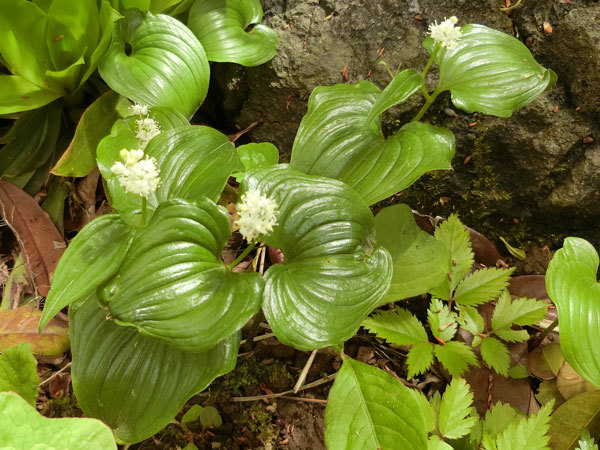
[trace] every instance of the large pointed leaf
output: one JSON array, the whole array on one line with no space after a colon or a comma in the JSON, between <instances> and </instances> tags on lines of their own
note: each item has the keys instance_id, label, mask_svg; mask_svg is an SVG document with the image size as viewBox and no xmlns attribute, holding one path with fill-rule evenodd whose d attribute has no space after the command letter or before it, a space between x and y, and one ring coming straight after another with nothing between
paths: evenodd
<instances>
[{"instance_id":1,"label":"large pointed leaf","mask_svg":"<svg viewBox=\"0 0 600 450\"><path fill-rule=\"evenodd\" d=\"M272 233L262 238L267 244L282 249L285 263L272 265L265 274L266 287L263 296L263 311L279 340L298 349L307 350L338 344L349 338L356 332L364 318L373 310L389 287L392 268L391 258L386 249L374 247L374 221L371 211L354 191L339 181L300 173L281 164L273 168L247 172L240 190L240 195L249 190L256 190L276 201L279 206L278 224Z\"/></svg>"},{"instance_id":2,"label":"large pointed leaf","mask_svg":"<svg viewBox=\"0 0 600 450\"><path fill-rule=\"evenodd\" d=\"M0 75L0 114L8 114L40 108L63 95L59 92L53 91L41 88L23 77L16 75Z\"/></svg>"},{"instance_id":3,"label":"large pointed leaf","mask_svg":"<svg viewBox=\"0 0 600 450\"><path fill-rule=\"evenodd\" d=\"M584 428L591 432L594 437L600 435L600 391L593 391L591 392L585 392L575 396L559 407L552 415L550 421L551 439L550 441L554 448L561 449L567 449L574 448Z\"/></svg>"},{"instance_id":4,"label":"large pointed leaf","mask_svg":"<svg viewBox=\"0 0 600 450\"><path fill-rule=\"evenodd\" d=\"M450 169L450 162L454 154L454 136L449 130L418 122L407 123L395 134L387 139L383 136L380 117L375 120L363 131L366 119L380 95L380 90L370 82L363 81L353 85L339 85L315 88L309 100L308 111L301 123L294 144L290 165L301 172L339 179L354 188L369 205L408 187L424 173L436 169Z\"/></svg>"},{"instance_id":5,"label":"large pointed leaf","mask_svg":"<svg viewBox=\"0 0 600 450\"><path fill-rule=\"evenodd\" d=\"M260 275L253 273L234 273L222 263L220 255L231 234L228 214L207 198L200 198L194 204L178 199L160 204L147 226L138 231L121 266L115 275L100 291L100 297L117 323L135 327L142 334L160 339L183 351L201 352L212 348L221 340L239 330L259 309L263 283Z\"/></svg>"},{"instance_id":6,"label":"large pointed leaf","mask_svg":"<svg viewBox=\"0 0 600 450\"><path fill-rule=\"evenodd\" d=\"M106 311L99 308L93 296L69 310L71 330L73 363L72 370L73 387L79 405L87 416L99 418L113 428L119 438L126 442L137 442L151 436L168 424L191 396L204 389L214 378L232 370L236 362L239 337L236 333L219 343L214 348L202 353L183 352L158 340L141 335L133 328L120 326L106 319Z\"/></svg>"},{"instance_id":7,"label":"large pointed leaf","mask_svg":"<svg viewBox=\"0 0 600 450\"><path fill-rule=\"evenodd\" d=\"M105 57L100 61L99 70L102 77L113 90L141 104L152 106L168 106L176 109L188 118L194 114L205 98L209 82L209 66L202 45L187 27L173 17L141 12L129 9L126 23L121 27L115 27L112 43ZM126 44L131 45L131 53L126 52Z\"/></svg>"},{"instance_id":8,"label":"large pointed leaf","mask_svg":"<svg viewBox=\"0 0 600 450\"><path fill-rule=\"evenodd\" d=\"M440 68L440 81L437 90L450 90L453 104L459 108L469 113L477 111L502 117L509 117L513 111L531 102L541 93L552 86L556 80L556 75L550 70L544 68L537 63L525 45L517 39L505 33L477 24L471 24L461 27L462 35L455 46L441 48L435 59ZM423 45L431 52L434 45L432 38L427 38Z\"/></svg>"},{"instance_id":9,"label":"large pointed leaf","mask_svg":"<svg viewBox=\"0 0 600 450\"><path fill-rule=\"evenodd\" d=\"M379 212L375 218L376 236L378 243L390 251L393 261L393 274L390 289L382 301L396 301L425 293L440 284L447 276L446 262L448 258L446 247L439 241L419 228L414 219L412 211L407 205L397 204L386 208Z\"/></svg>"},{"instance_id":10,"label":"large pointed leaf","mask_svg":"<svg viewBox=\"0 0 600 450\"><path fill-rule=\"evenodd\" d=\"M597 281L596 277L599 261L597 253L591 244L583 239L570 237L565 239L563 248L557 251L551 261L546 276L546 285L549 296L556 305L560 324L560 347L568 363L584 378L595 386L600 387L600 353L597 346L600 341L600 285Z\"/></svg>"},{"instance_id":11,"label":"large pointed leaf","mask_svg":"<svg viewBox=\"0 0 600 450\"><path fill-rule=\"evenodd\" d=\"M330 392L325 415L326 428L325 437L326 445L329 450L379 449L386 450L399 449L408 450L412 449L419 450L427 448L427 427L424 416L410 390L392 376L381 370L346 357Z\"/></svg>"},{"instance_id":12,"label":"large pointed leaf","mask_svg":"<svg viewBox=\"0 0 600 450\"><path fill-rule=\"evenodd\" d=\"M265 63L274 57L279 43L277 32L269 27L259 24L263 17L263 13L260 0L244 0L240 1L222 0L196 0L189 12L188 26L194 33L202 44L210 61L223 62L231 62L247 66L255 66ZM245 31L251 26L250 32Z\"/></svg>"}]
</instances>

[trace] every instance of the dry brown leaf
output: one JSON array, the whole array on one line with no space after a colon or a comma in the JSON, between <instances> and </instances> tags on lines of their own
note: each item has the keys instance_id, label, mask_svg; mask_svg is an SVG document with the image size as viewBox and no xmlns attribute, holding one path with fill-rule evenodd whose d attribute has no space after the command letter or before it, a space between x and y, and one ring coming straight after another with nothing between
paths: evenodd
<instances>
[{"instance_id":1,"label":"dry brown leaf","mask_svg":"<svg viewBox=\"0 0 600 450\"><path fill-rule=\"evenodd\" d=\"M548 298L545 282L545 275L522 275L510 279L508 289L511 295L517 297L521 297L536 298L542 300Z\"/></svg>"}]
</instances>

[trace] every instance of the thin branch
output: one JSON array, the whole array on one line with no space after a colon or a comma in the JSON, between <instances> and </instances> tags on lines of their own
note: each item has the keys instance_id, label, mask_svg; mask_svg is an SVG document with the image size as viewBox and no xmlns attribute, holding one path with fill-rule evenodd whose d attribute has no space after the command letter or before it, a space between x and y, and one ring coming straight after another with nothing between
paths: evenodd
<instances>
[{"instance_id":1,"label":"thin branch","mask_svg":"<svg viewBox=\"0 0 600 450\"><path fill-rule=\"evenodd\" d=\"M233 397L231 400L234 402L240 402L257 401L265 399L271 399L276 398L290 394L294 394L293 390L289 390L279 393L269 394L263 395L243 397ZM338 373L327 376L327 377L305 385L298 390L300 391L316 387L329 382L335 379Z\"/></svg>"},{"instance_id":2,"label":"thin branch","mask_svg":"<svg viewBox=\"0 0 600 450\"><path fill-rule=\"evenodd\" d=\"M40 387L48 382L52 379L54 378L62 372L69 368L70 367L72 363L70 361L69 363L49 377L38 384L38 387Z\"/></svg>"}]
</instances>

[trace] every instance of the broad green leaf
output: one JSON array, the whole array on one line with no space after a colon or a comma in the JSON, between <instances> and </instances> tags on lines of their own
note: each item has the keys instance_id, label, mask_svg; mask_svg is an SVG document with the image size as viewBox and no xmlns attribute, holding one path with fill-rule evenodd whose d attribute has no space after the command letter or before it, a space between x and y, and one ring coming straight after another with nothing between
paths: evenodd
<instances>
[{"instance_id":1,"label":"broad green leaf","mask_svg":"<svg viewBox=\"0 0 600 450\"><path fill-rule=\"evenodd\" d=\"M436 357L448 371L454 377L462 375L470 366L478 366L477 359L472 349L462 342L452 341L447 343L444 345L436 345L434 348L434 353Z\"/></svg>"},{"instance_id":2,"label":"broad green leaf","mask_svg":"<svg viewBox=\"0 0 600 450\"><path fill-rule=\"evenodd\" d=\"M32 405L34 405L38 394L38 390L39 378L37 374L37 361L31 353L29 343L22 343L12 347L4 349L0 355L0 391L11 391L15 392Z\"/></svg>"},{"instance_id":3,"label":"broad green leaf","mask_svg":"<svg viewBox=\"0 0 600 450\"><path fill-rule=\"evenodd\" d=\"M222 419L218 411L215 407L211 406L206 406L208 407L204 407L200 413L199 419L203 427L210 428L219 428L222 424Z\"/></svg>"},{"instance_id":4,"label":"broad green leaf","mask_svg":"<svg viewBox=\"0 0 600 450\"><path fill-rule=\"evenodd\" d=\"M494 448L487 444L484 439L484 448L488 449L493 448L499 450L538 450L547 449L549 438L547 434L549 430L550 413L552 412L552 401L548 404L543 406L537 414L522 418L517 422L512 422L501 432L497 436Z\"/></svg>"},{"instance_id":5,"label":"broad green leaf","mask_svg":"<svg viewBox=\"0 0 600 450\"><path fill-rule=\"evenodd\" d=\"M511 275L514 271L514 268L507 269L501 268L483 268L472 273L463 279L456 288L454 295L454 299L457 304L475 306L496 299L507 286Z\"/></svg>"},{"instance_id":6,"label":"broad green leaf","mask_svg":"<svg viewBox=\"0 0 600 450\"><path fill-rule=\"evenodd\" d=\"M461 27L462 35L455 46L441 48L435 59L440 69L440 80L437 90L450 90L454 105L469 113L477 111L502 117L510 117L513 111L522 107L529 103L555 83L556 75L551 70L545 69L536 62L531 53L524 44L514 37L479 24L470 24ZM423 45L431 52L434 44L432 38L427 38Z\"/></svg>"},{"instance_id":7,"label":"broad green leaf","mask_svg":"<svg viewBox=\"0 0 600 450\"><path fill-rule=\"evenodd\" d=\"M174 108L190 119L206 97L209 81L209 67L205 52L200 43L189 29L176 19L168 16L129 10L125 22L114 28L112 42L105 56L101 61L98 68L103 79L114 91L138 103L153 106L165 106ZM131 52L126 51L126 45L131 46Z\"/></svg>"},{"instance_id":8,"label":"broad green leaf","mask_svg":"<svg viewBox=\"0 0 600 450\"><path fill-rule=\"evenodd\" d=\"M429 292L433 295L448 301L451 294L463 278L469 272L474 261L474 257L471 248L470 236L468 231L455 214L452 214L448 219L440 224L436 229L434 234L436 239L443 243L448 252L448 257L446 261L446 271L448 275L446 279L437 287Z\"/></svg>"},{"instance_id":9,"label":"broad green leaf","mask_svg":"<svg viewBox=\"0 0 600 450\"><path fill-rule=\"evenodd\" d=\"M405 125L394 135L386 139L381 128L381 119L377 118L363 131L365 120L374 106L381 91L369 81L362 81L353 85L338 85L315 88L309 100L308 111L302 120L292 150L291 167L304 173L324 176L340 180L351 186L369 205L382 200L408 187L426 172L439 169L451 169L450 162L454 154L454 136L449 130L418 122L412 122Z\"/></svg>"},{"instance_id":10,"label":"broad green leaf","mask_svg":"<svg viewBox=\"0 0 600 450\"><path fill-rule=\"evenodd\" d=\"M550 422L551 438L550 442L554 448L565 449L573 448L576 444L581 434L582 429L586 429L596 436L600 435L600 391L593 391L580 394L570 399L559 407L552 415Z\"/></svg>"},{"instance_id":11,"label":"broad green leaf","mask_svg":"<svg viewBox=\"0 0 600 450\"><path fill-rule=\"evenodd\" d=\"M521 419L522 414L507 403L496 402L490 410L486 411L485 417L483 423L483 432L494 438L510 424Z\"/></svg>"},{"instance_id":12,"label":"broad green leaf","mask_svg":"<svg viewBox=\"0 0 600 450\"><path fill-rule=\"evenodd\" d=\"M182 351L199 352L209 350L220 341L238 331L259 310L263 283L262 279L258 273L234 273L221 262L221 253L231 234L228 215L225 210L206 198L200 198L194 203L176 199L161 203L146 226L138 230L128 251L118 271L99 291L100 299L117 324L135 327L141 334L159 339Z\"/></svg>"},{"instance_id":13,"label":"broad green leaf","mask_svg":"<svg viewBox=\"0 0 600 450\"><path fill-rule=\"evenodd\" d=\"M244 167L244 171L271 167L277 165L279 160L279 151L276 146L267 142L262 143L251 143L240 146L236 148L236 152ZM236 178L237 177L243 174L235 174Z\"/></svg>"},{"instance_id":14,"label":"broad green leaf","mask_svg":"<svg viewBox=\"0 0 600 450\"><path fill-rule=\"evenodd\" d=\"M500 296L497 303L491 320L492 328L495 331L504 328L510 328L511 324L521 325L522 326L535 324L546 317L546 312L548 304L537 299L525 298L519 298L512 301L509 293L505 290Z\"/></svg>"},{"instance_id":15,"label":"broad green leaf","mask_svg":"<svg viewBox=\"0 0 600 450\"><path fill-rule=\"evenodd\" d=\"M427 312L430 328L433 336L445 342L451 340L456 333L458 327L457 320L457 314L450 310L448 306L443 304L439 299L432 299L430 307Z\"/></svg>"},{"instance_id":16,"label":"broad green leaf","mask_svg":"<svg viewBox=\"0 0 600 450\"><path fill-rule=\"evenodd\" d=\"M266 272L262 308L270 325L280 341L297 349L310 350L340 343L353 336L365 318L379 303L388 288L392 274L392 262L388 251L381 247L375 247L373 215L368 207L352 189L337 180L303 174L281 164L273 168L247 172L239 192L240 196L252 189L276 201L279 206L278 224L272 233L259 239L283 251L284 263L272 265Z\"/></svg>"},{"instance_id":17,"label":"broad green leaf","mask_svg":"<svg viewBox=\"0 0 600 450\"><path fill-rule=\"evenodd\" d=\"M457 319L460 326L464 329L468 331L475 336L483 333L485 326L484 320L476 308L469 306L462 306L458 305L459 315Z\"/></svg>"},{"instance_id":18,"label":"broad green leaf","mask_svg":"<svg viewBox=\"0 0 600 450\"><path fill-rule=\"evenodd\" d=\"M550 262L546 276L546 285L549 296L556 306L560 325L560 347L568 363L583 377L595 386L600 387L600 354L597 349L600 341L600 288L596 276L598 268L598 254L590 243L580 238L566 238L562 249L557 251Z\"/></svg>"},{"instance_id":19,"label":"broad green leaf","mask_svg":"<svg viewBox=\"0 0 600 450\"><path fill-rule=\"evenodd\" d=\"M195 0L189 12L188 25L202 44L210 61L236 63L245 66L255 66L265 63L275 56L279 42L278 36L276 31L264 25L259 24L263 17L263 13L260 0L244 0L240 1L222 0ZM245 31L251 26L251 31Z\"/></svg>"},{"instance_id":20,"label":"broad green leaf","mask_svg":"<svg viewBox=\"0 0 600 450\"><path fill-rule=\"evenodd\" d=\"M384 371L346 357L329 394L325 417L326 428L325 435L325 442L329 450L379 449L386 450L399 449L408 450L412 449L421 450L427 447L427 425L417 402L408 388Z\"/></svg>"},{"instance_id":21,"label":"broad green leaf","mask_svg":"<svg viewBox=\"0 0 600 450\"><path fill-rule=\"evenodd\" d=\"M508 376L508 373L510 365L510 356L507 347L500 341L492 337L483 338L481 345L481 355L484 361L487 365L498 373L504 376Z\"/></svg>"},{"instance_id":22,"label":"broad green leaf","mask_svg":"<svg viewBox=\"0 0 600 450\"><path fill-rule=\"evenodd\" d=\"M0 447L7 449L61 449L78 450L101 449L106 450L117 449L111 430L104 424L98 420L85 418L70 418L48 419L39 414L36 409L16 394L11 392L0 392L0 421L3 425L0 429Z\"/></svg>"},{"instance_id":23,"label":"broad green leaf","mask_svg":"<svg viewBox=\"0 0 600 450\"><path fill-rule=\"evenodd\" d=\"M71 328L73 361L72 370L73 387L79 405L87 416L99 418L114 429L117 436L124 441L130 443L137 442L152 436L171 421L190 397L206 388L214 378L232 370L236 362L240 336L236 332L207 351L200 353L183 352L161 341L141 335L133 327L122 327L106 319L106 312L98 306L95 297L91 296L84 302L73 306L69 311Z\"/></svg>"},{"instance_id":24,"label":"broad green leaf","mask_svg":"<svg viewBox=\"0 0 600 450\"><path fill-rule=\"evenodd\" d=\"M419 228L414 219L412 211L408 205L398 204L386 208L379 212L375 218L376 237L378 244L386 248L392 256L393 262L393 274L390 288L382 302L400 300L425 293L440 284L446 277L446 268L447 252L445 246L433 237Z\"/></svg>"},{"instance_id":25,"label":"broad green leaf","mask_svg":"<svg viewBox=\"0 0 600 450\"><path fill-rule=\"evenodd\" d=\"M463 378L454 378L446 390L443 395L438 417L438 430L445 438L456 439L468 434L477 421L475 417L470 417L470 409L473 402L473 395L470 390L469 386Z\"/></svg>"},{"instance_id":26,"label":"broad green leaf","mask_svg":"<svg viewBox=\"0 0 600 450\"><path fill-rule=\"evenodd\" d=\"M424 342L428 342L427 334L423 326L418 319L405 309L397 307L394 311L378 311L362 323L363 327L392 344L408 346Z\"/></svg>"},{"instance_id":27,"label":"broad green leaf","mask_svg":"<svg viewBox=\"0 0 600 450\"><path fill-rule=\"evenodd\" d=\"M412 378L428 370L433 362L434 356L433 357L434 345L428 342L422 342L413 346L408 353L406 361L408 368L408 379Z\"/></svg>"},{"instance_id":28,"label":"broad green leaf","mask_svg":"<svg viewBox=\"0 0 600 450\"><path fill-rule=\"evenodd\" d=\"M413 69L405 69L394 76L392 80L378 96L374 104L365 121L363 130L368 129L372 121L381 115L385 111L393 106L404 102L423 86L423 79L422 74Z\"/></svg>"},{"instance_id":29,"label":"broad green leaf","mask_svg":"<svg viewBox=\"0 0 600 450\"><path fill-rule=\"evenodd\" d=\"M96 149L101 139L110 134L111 129L117 119L127 116L127 108L130 104L126 99L112 91L108 91L100 97L85 110L77 126L73 139L59 161L52 169L52 173L65 177L71 176L76 177L83 177L90 173L96 166Z\"/></svg>"},{"instance_id":30,"label":"broad green leaf","mask_svg":"<svg viewBox=\"0 0 600 450\"><path fill-rule=\"evenodd\" d=\"M26 111L39 108L49 103L62 96L61 92L52 91L41 88L23 77L16 75L6 75L2 74L0 77L0 115L9 114L22 111Z\"/></svg>"},{"instance_id":31,"label":"broad green leaf","mask_svg":"<svg viewBox=\"0 0 600 450\"><path fill-rule=\"evenodd\" d=\"M133 231L121 221L118 214L110 214L96 218L85 226L70 243L59 261L53 277L51 286L38 327L39 333L43 330L47 323L64 307L86 297L107 280L116 273L126 254L133 238Z\"/></svg>"}]
</instances>

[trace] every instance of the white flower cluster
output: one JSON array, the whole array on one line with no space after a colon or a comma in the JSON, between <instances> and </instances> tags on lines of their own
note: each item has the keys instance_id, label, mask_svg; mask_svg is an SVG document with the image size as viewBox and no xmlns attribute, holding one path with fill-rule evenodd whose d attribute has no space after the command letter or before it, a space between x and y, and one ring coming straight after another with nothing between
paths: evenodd
<instances>
[{"instance_id":1,"label":"white flower cluster","mask_svg":"<svg viewBox=\"0 0 600 450\"><path fill-rule=\"evenodd\" d=\"M129 109L133 115L137 115L144 116L148 115L149 109L150 108L146 105L142 105L137 103L135 103L129 107Z\"/></svg>"},{"instance_id":2,"label":"white flower cluster","mask_svg":"<svg viewBox=\"0 0 600 450\"><path fill-rule=\"evenodd\" d=\"M241 203L237 205L237 210L239 217L236 223L240 227L240 232L246 240L250 243L259 236L270 233L277 222L278 206L274 200L262 195L257 190L249 190L241 197Z\"/></svg>"},{"instance_id":3,"label":"white flower cluster","mask_svg":"<svg viewBox=\"0 0 600 450\"><path fill-rule=\"evenodd\" d=\"M138 130L136 134L136 138L140 141L140 145L142 149L145 149L149 141L156 136L161 133L160 125L152 118L147 117L145 118L136 120Z\"/></svg>"},{"instance_id":4,"label":"white flower cluster","mask_svg":"<svg viewBox=\"0 0 600 450\"><path fill-rule=\"evenodd\" d=\"M121 186L123 186L127 192L146 197L151 193L155 191L160 183L159 175L155 159L151 157L145 156L144 151L140 149L131 150L123 149L120 152L120 156L123 162L118 161L114 163L110 171L116 175Z\"/></svg>"},{"instance_id":5,"label":"white flower cluster","mask_svg":"<svg viewBox=\"0 0 600 450\"><path fill-rule=\"evenodd\" d=\"M441 43L442 47L452 47L456 45L456 41L462 37L462 33L460 27L454 27L458 20L456 16L453 16L448 19L444 18L445 20L439 24L435 20L434 24L429 24L429 33L436 43Z\"/></svg>"}]
</instances>

